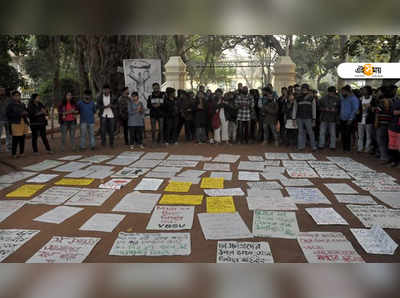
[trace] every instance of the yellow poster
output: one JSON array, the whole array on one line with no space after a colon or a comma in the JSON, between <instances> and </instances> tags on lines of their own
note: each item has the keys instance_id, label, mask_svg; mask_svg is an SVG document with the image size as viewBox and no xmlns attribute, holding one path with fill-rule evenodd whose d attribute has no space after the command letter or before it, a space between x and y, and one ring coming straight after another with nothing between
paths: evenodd
<instances>
[{"instance_id":1,"label":"yellow poster","mask_svg":"<svg viewBox=\"0 0 400 298\"><path fill-rule=\"evenodd\" d=\"M46 186L44 185L31 185L25 184L27 185L23 185L12 192L9 193L5 196L9 198L14 198L16 197L21 198L19 197L27 198L31 197L38 191L44 187Z\"/></svg>"},{"instance_id":2,"label":"yellow poster","mask_svg":"<svg viewBox=\"0 0 400 298\"><path fill-rule=\"evenodd\" d=\"M189 191L192 184L191 182L182 182L170 181L168 185L165 189L164 191L169 192L187 192Z\"/></svg>"},{"instance_id":3,"label":"yellow poster","mask_svg":"<svg viewBox=\"0 0 400 298\"><path fill-rule=\"evenodd\" d=\"M166 194L165 196L164 194L159 203L159 204L180 205L202 205L203 195L182 195Z\"/></svg>"},{"instance_id":4,"label":"yellow poster","mask_svg":"<svg viewBox=\"0 0 400 298\"><path fill-rule=\"evenodd\" d=\"M81 178L77 179L69 178L63 178L55 183L55 185L59 185L74 186L83 186L91 184L94 180L95 179L85 179Z\"/></svg>"},{"instance_id":5,"label":"yellow poster","mask_svg":"<svg viewBox=\"0 0 400 298\"><path fill-rule=\"evenodd\" d=\"M232 213L236 211L233 199L233 197L208 197L207 200L207 212L210 213Z\"/></svg>"},{"instance_id":6,"label":"yellow poster","mask_svg":"<svg viewBox=\"0 0 400 298\"><path fill-rule=\"evenodd\" d=\"M201 184L200 188L207 189L220 189L224 188L224 178L203 178Z\"/></svg>"}]
</instances>

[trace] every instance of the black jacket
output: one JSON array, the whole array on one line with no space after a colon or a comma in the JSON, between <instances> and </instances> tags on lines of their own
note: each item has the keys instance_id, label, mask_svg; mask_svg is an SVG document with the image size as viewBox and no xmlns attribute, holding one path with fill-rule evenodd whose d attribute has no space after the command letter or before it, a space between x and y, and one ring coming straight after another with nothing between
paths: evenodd
<instances>
[{"instance_id":1,"label":"black jacket","mask_svg":"<svg viewBox=\"0 0 400 298\"><path fill-rule=\"evenodd\" d=\"M111 109L114 115L114 119L117 119L119 116L119 111L118 98L113 96L114 95L110 94L110 101ZM100 95L99 95L96 101L97 108L99 113L99 117L101 117L104 111L103 93Z\"/></svg>"},{"instance_id":2,"label":"black jacket","mask_svg":"<svg viewBox=\"0 0 400 298\"><path fill-rule=\"evenodd\" d=\"M14 99L7 107L6 112L8 120L10 124L18 124L21 122L21 118L23 118L24 119L26 124L30 124L27 117L22 115L23 112L27 112L27 110L25 104L21 102L17 103Z\"/></svg>"},{"instance_id":3,"label":"black jacket","mask_svg":"<svg viewBox=\"0 0 400 298\"><path fill-rule=\"evenodd\" d=\"M165 117L165 94L162 92L159 93L161 94L155 95L153 92L148 98L147 103L147 107L150 111L150 118L154 118L157 119ZM158 107L157 108L152 104L152 100L157 98L159 98L163 99L163 103Z\"/></svg>"},{"instance_id":4,"label":"black jacket","mask_svg":"<svg viewBox=\"0 0 400 298\"><path fill-rule=\"evenodd\" d=\"M164 103L165 105L165 117L168 118L173 118L178 117L180 112L179 109L179 104L177 99L171 100L167 98L166 98Z\"/></svg>"},{"instance_id":5,"label":"black jacket","mask_svg":"<svg viewBox=\"0 0 400 298\"><path fill-rule=\"evenodd\" d=\"M30 121L30 125L33 126L47 125L47 121L46 116L45 114L36 115L42 111L42 109L45 109L45 106L40 102L39 102L36 104L31 101L28 105L28 113Z\"/></svg>"}]
</instances>

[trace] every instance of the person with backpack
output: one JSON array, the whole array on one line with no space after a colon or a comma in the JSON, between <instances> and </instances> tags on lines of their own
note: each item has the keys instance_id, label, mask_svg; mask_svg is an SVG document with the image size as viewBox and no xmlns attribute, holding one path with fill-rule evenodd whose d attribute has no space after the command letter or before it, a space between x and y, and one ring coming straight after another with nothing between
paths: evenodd
<instances>
[{"instance_id":1,"label":"person with backpack","mask_svg":"<svg viewBox=\"0 0 400 298\"><path fill-rule=\"evenodd\" d=\"M47 152L52 155L52 152L47 138L46 127L48 123L46 117L48 114L47 110L40 100L40 96L36 93L32 95L28 105L28 112L30 121L30 125L32 134L32 148L34 154L39 154L38 149L38 140L39 136L40 136L45 147Z\"/></svg>"}]
</instances>

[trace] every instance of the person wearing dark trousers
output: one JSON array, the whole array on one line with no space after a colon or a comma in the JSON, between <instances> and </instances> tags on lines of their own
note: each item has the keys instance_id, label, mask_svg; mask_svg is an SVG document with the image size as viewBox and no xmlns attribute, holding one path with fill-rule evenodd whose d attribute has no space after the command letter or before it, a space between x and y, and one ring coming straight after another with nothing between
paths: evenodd
<instances>
[{"instance_id":1,"label":"person wearing dark trousers","mask_svg":"<svg viewBox=\"0 0 400 298\"><path fill-rule=\"evenodd\" d=\"M7 106L6 113L8 120L11 125L12 141L12 156L17 159L17 150L19 146L19 156L24 156L25 141L25 137L28 132L28 127L29 123L28 118L28 112L25 106L21 100L21 95L19 91L15 91L11 93L13 101Z\"/></svg>"},{"instance_id":2,"label":"person wearing dark trousers","mask_svg":"<svg viewBox=\"0 0 400 298\"><path fill-rule=\"evenodd\" d=\"M114 129L116 121L119 115L118 110L118 99L112 95L111 90L109 85L104 85L102 94L97 98L97 107L99 112L99 116L101 120L101 140L102 146L106 146L106 136L108 133L109 139L110 148L114 148Z\"/></svg>"},{"instance_id":3,"label":"person wearing dark trousers","mask_svg":"<svg viewBox=\"0 0 400 298\"><path fill-rule=\"evenodd\" d=\"M388 132L389 126L392 120L393 114L393 106L392 91L389 86L382 86L381 89L382 93L379 98L376 109L376 116L375 121L376 135L378 147L380 158L383 162L383 164L387 164L391 163L391 155L388 149L389 137Z\"/></svg>"},{"instance_id":4,"label":"person wearing dark trousers","mask_svg":"<svg viewBox=\"0 0 400 298\"><path fill-rule=\"evenodd\" d=\"M354 122L356 117L356 115L359 109L359 99L354 95L350 86L346 84L341 90L340 114L340 118L342 139L343 151L351 152L352 142L352 134L354 126Z\"/></svg>"},{"instance_id":5,"label":"person wearing dark trousers","mask_svg":"<svg viewBox=\"0 0 400 298\"><path fill-rule=\"evenodd\" d=\"M288 99L288 90L286 87L282 87L284 88L281 88L281 95L278 99L279 109L279 115L278 119L280 130L279 132L280 136L281 143L287 143L286 137L286 132L284 114L284 105L287 103Z\"/></svg>"},{"instance_id":6,"label":"person wearing dark trousers","mask_svg":"<svg viewBox=\"0 0 400 298\"><path fill-rule=\"evenodd\" d=\"M152 143L155 144L156 142L160 144L165 142L164 133L165 126L164 115L164 111L165 107L164 102L164 97L165 97L164 93L160 91L160 87L159 83L155 82L152 86L153 90L152 94L149 97L147 101L147 107L150 111L150 116L152 135ZM157 128L158 123L158 136L156 136Z\"/></svg>"},{"instance_id":7,"label":"person wearing dark trousers","mask_svg":"<svg viewBox=\"0 0 400 298\"><path fill-rule=\"evenodd\" d=\"M196 106L196 102L194 98L194 93L190 92L186 94L187 95L183 98L182 107L182 111L181 109L182 116L185 122L184 126L185 132L185 140L186 142L190 142L195 140L195 132L194 117L194 113Z\"/></svg>"},{"instance_id":8,"label":"person wearing dark trousers","mask_svg":"<svg viewBox=\"0 0 400 298\"><path fill-rule=\"evenodd\" d=\"M175 95L176 90L170 87L166 89L165 111L166 119L167 132L166 139L166 143L170 144L178 144L177 139L178 138L177 133L177 129L179 112L179 108Z\"/></svg>"},{"instance_id":9,"label":"person wearing dark trousers","mask_svg":"<svg viewBox=\"0 0 400 298\"><path fill-rule=\"evenodd\" d=\"M182 113L183 102L187 94L185 90L179 89L178 92L177 102L179 114L178 115L177 129L176 134L178 139L180 135L185 123L185 120Z\"/></svg>"},{"instance_id":10,"label":"person wearing dark trousers","mask_svg":"<svg viewBox=\"0 0 400 298\"><path fill-rule=\"evenodd\" d=\"M251 98L248 94L248 88L249 87L245 86L241 89L241 93L236 97L235 101L235 105L239 107L237 116L238 124L238 138L240 143L244 144L248 144L249 138L249 123L251 119L251 112L250 112L253 107L253 102Z\"/></svg>"},{"instance_id":11,"label":"person wearing dark trousers","mask_svg":"<svg viewBox=\"0 0 400 298\"><path fill-rule=\"evenodd\" d=\"M73 151L76 151L75 141L75 137L76 127L77 123L76 116L79 112L76 104L71 92L66 92L62 101L58 108L59 121L61 132L61 151L65 150L66 141L67 133L69 133L71 146Z\"/></svg>"},{"instance_id":12,"label":"person wearing dark trousers","mask_svg":"<svg viewBox=\"0 0 400 298\"><path fill-rule=\"evenodd\" d=\"M30 121L30 125L32 133L32 146L34 154L38 154L38 137L40 136L45 147L47 152L50 154L52 153L47 137L46 132L47 121L46 117L48 113L44 105L40 101L40 96L37 94L32 94L30 101L28 105L28 112Z\"/></svg>"},{"instance_id":13,"label":"person wearing dark trousers","mask_svg":"<svg viewBox=\"0 0 400 298\"><path fill-rule=\"evenodd\" d=\"M88 135L91 150L95 150L95 137L94 132L95 118L96 108L94 100L92 100L92 94L90 90L85 90L83 99L78 102L77 106L79 110L80 116L80 149L85 151L86 147L86 139Z\"/></svg>"},{"instance_id":14,"label":"person wearing dark trousers","mask_svg":"<svg viewBox=\"0 0 400 298\"><path fill-rule=\"evenodd\" d=\"M143 104L139 100L139 96L137 92L133 92L131 95L131 99L128 104L128 113L129 117L128 119L128 123L130 135L130 147L132 150L136 146L142 149L144 148L143 144L144 112L144 108Z\"/></svg>"},{"instance_id":15,"label":"person wearing dark trousers","mask_svg":"<svg viewBox=\"0 0 400 298\"><path fill-rule=\"evenodd\" d=\"M118 101L119 109L119 119L120 123L123 128L124 139L125 145L129 145L129 138L128 117L128 104L130 100L128 87L125 87L122 91L122 93Z\"/></svg>"},{"instance_id":16,"label":"person wearing dark trousers","mask_svg":"<svg viewBox=\"0 0 400 298\"><path fill-rule=\"evenodd\" d=\"M207 111L205 105L205 93L201 91L199 91L196 96L194 109L195 111L194 116L194 120L196 132L196 140L198 144L207 143L206 129L208 118Z\"/></svg>"}]
</instances>

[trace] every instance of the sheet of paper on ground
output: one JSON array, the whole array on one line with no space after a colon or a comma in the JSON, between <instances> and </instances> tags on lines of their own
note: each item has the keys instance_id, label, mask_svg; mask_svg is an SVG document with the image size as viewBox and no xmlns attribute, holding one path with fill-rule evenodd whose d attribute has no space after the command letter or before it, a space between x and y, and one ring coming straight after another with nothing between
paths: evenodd
<instances>
[{"instance_id":1,"label":"sheet of paper on ground","mask_svg":"<svg viewBox=\"0 0 400 298\"><path fill-rule=\"evenodd\" d=\"M207 213L225 213L236 212L235 206L234 204L233 197L229 196L225 197L208 197L207 200Z\"/></svg>"},{"instance_id":2,"label":"sheet of paper on ground","mask_svg":"<svg viewBox=\"0 0 400 298\"><path fill-rule=\"evenodd\" d=\"M23 245L41 231L37 230L12 229L2 229L0 232L0 263L16 251Z\"/></svg>"},{"instance_id":3,"label":"sheet of paper on ground","mask_svg":"<svg viewBox=\"0 0 400 298\"><path fill-rule=\"evenodd\" d=\"M227 241L218 241L217 246L217 256L216 263L250 263L252 264L257 263L272 263L274 262L270 247L268 242L249 242Z\"/></svg>"},{"instance_id":4,"label":"sheet of paper on ground","mask_svg":"<svg viewBox=\"0 0 400 298\"><path fill-rule=\"evenodd\" d=\"M210 240L240 239L245 238L252 238L253 236L238 212L233 213L199 213L198 216L200 223L205 239Z\"/></svg>"},{"instance_id":5,"label":"sheet of paper on ground","mask_svg":"<svg viewBox=\"0 0 400 298\"><path fill-rule=\"evenodd\" d=\"M31 197L37 192L46 186L47 185L39 184L34 184L36 185L30 184L26 184L21 186L15 190L11 192L6 195L7 198L29 198Z\"/></svg>"},{"instance_id":6,"label":"sheet of paper on ground","mask_svg":"<svg viewBox=\"0 0 400 298\"><path fill-rule=\"evenodd\" d=\"M78 188L57 186L56 186L48 189L39 195L29 201L30 204L38 204L57 205L61 205L75 194L79 192L82 189Z\"/></svg>"},{"instance_id":7,"label":"sheet of paper on ground","mask_svg":"<svg viewBox=\"0 0 400 298\"><path fill-rule=\"evenodd\" d=\"M49 223L59 224L83 210L83 208L73 207L63 206L59 206L35 218L34 221L38 221L42 222Z\"/></svg>"},{"instance_id":8,"label":"sheet of paper on ground","mask_svg":"<svg viewBox=\"0 0 400 298\"><path fill-rule=\"evenodd\" d=\"M143 178L139 184L135 187L135 190L142 190L153 191L157 191L158 189L164 181L163 179L157 179Z\"/></svg>"},{"instance_id":9,"label":"sheet of paper on ground","mask_svg":"<svg viewBox=\"0 0 400 298\"><path fill-rule=\"evenodd\" d=\"M353 234L357 240L366 252L372 254L382 254L393 255L398 246L398 245L382 228L374 225L371 229L350 229Z\"/></svg>"},{"instance_id":10,"label":"sheet of paper on ground","mask_svg":"<svg viewBox=\"0 0 400 298\"><path fill-rule=\"evenodd\" d=\"M122 198L120 202L116 205L112 211L115 212L143 213L148 214L152 211L157 202L161 196L161 194L155 194L143 193L136 191L126 195L126 196Z\"/></svg>"},{"instance_id":11,"label":"sheet of paper on ground","mask_svg":"<svg viewBox=\"0 0 400 298\"><path fill-rule=\"evenodd\" d=\"M113 189L82 189L77 193L69 200L65 203L65 205L74 206L100 206L109 198L110 198L114 191Z\"/></svg>"},{"instance_id":12,"label":"sheet of paper on ground","mask_svg":"<svg viewBox=\"0 0 400 298\"><path fill-rule=\"evenodd\" d=\"M348 225L347 221L339 214L332 208L305 208L306 212L310 214L310 215L318 225Z\"/></svg>"},{"instance_id":13,"label":"sheet of paper on ground","mask_svg":"<svg viewBox=\"0 0 400 298\"><path fill-rule=\"evenodd\" d=\"M309 263L364 263L364 261L358 253L354 249L350 242L345 237L342 233L338 232L300 232L297 238L299 244L306 258Z\"/></svg>"},{"instance_id":14,"label":"sheet of paper on ground","mask_svg":"<svg viewBox=\"0 0 400 298\"><path fill-rule=\"evenodd\" d=\"M295 212L273 211L255 210L253 216L253 233L255 237L268 237L277 238L296 239L299 230Z\"/></svg>"},{"instance_id":15,"label":"sheet of paper on ground","mask_svg":"<svg viewBox=\"0 0 400 298\"><path fill-rule=\"evenodd\" d=\"M187 256L191 254L191 240L190 233L128 233L120 232L109 254L117 256Z\"/></svg>"},{"instance_id":16,"label":"sheet of paper on ground","mask_svg":"<svg viewBox=\"0 0 400 298\"><path fill-rule=\"evenodd\" d=\"M28 260L27 263L82 263L87 257L96 244L100 241L100 238L82 237L69 237L55 236L45 245Z\"/></svg>"},{"instance_id":17,"label":"sheet of paper on ground","mask_svg":"<svg viewBox=\"0 0 400 298\"><path fill-rule=\"evenodd\" d=\"M112 232L125 217L125 215L116 214L98 213L94 215L79 228L79 230L86 231Z\"/></svg>"},{"instance_id":18,"label":"sheet of paper on ground","mask_svg":"<svg viewBox=\"0 0 400 298\"><path fill-rule=\"evenodd\" d=\"M16 200L11 200L3 201L4 200L0 201L0 222L4 221L4 220L22 207L26 204L26 201Z\"/></svg>"},{"instance_id":19,"label":"sheet of paper on ground","mask_svg":"<svg viewBox=\"0 0 400 298\"><path fill-rule=\"evenodd\" d=\"M167 194L163 195L159 203L159 204L170 205L201 205L203 200L203 195L180 195L170 194Z\"/></svg>"},{"instance_id":20,"label":"sheet of paper on ground","mask_svg":"<svg viewBox=\"0 0 400 298\"><path fill-rule=\"evenodd\" d=\"M146 230L163 230L168 231L183 230L187 230L192 228L194 212L194 206L156 206L148 224Z\"/></svg>"}]
</instances>

